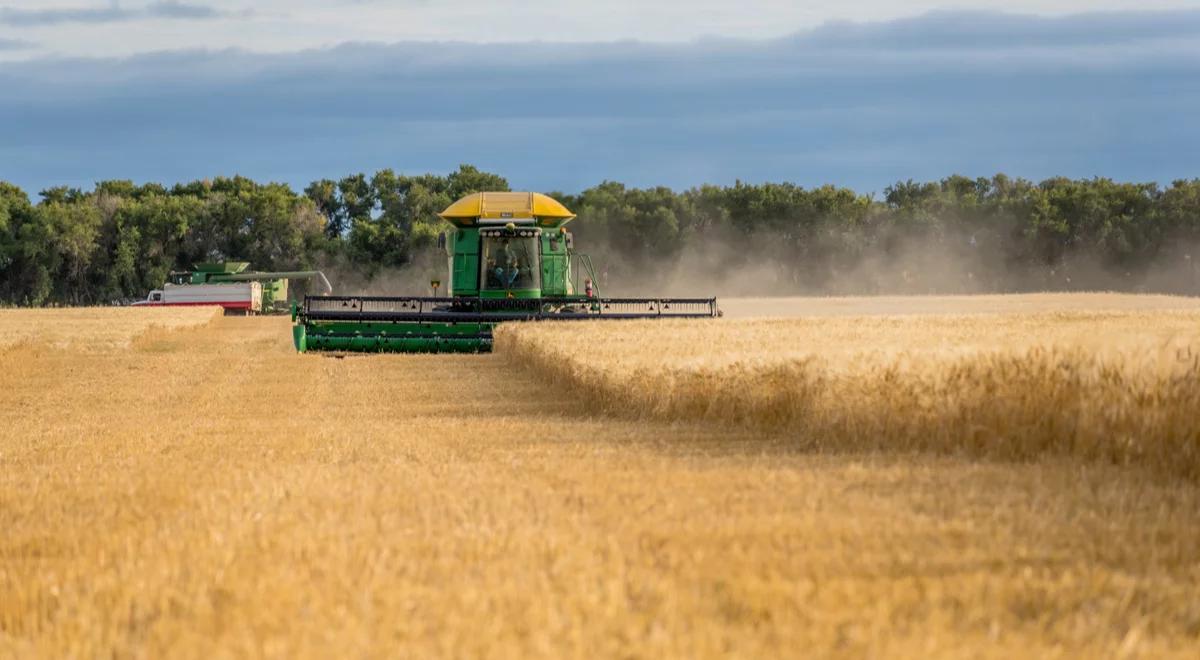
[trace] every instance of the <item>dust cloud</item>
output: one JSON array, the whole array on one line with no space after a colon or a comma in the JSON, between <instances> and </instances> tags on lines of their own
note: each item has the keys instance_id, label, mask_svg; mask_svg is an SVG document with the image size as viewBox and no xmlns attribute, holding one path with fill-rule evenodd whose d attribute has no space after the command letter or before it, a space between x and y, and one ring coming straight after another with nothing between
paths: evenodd
<instances>
[{"instance_id":1,"label":"dust cloud","mask_svg":"<svg viewBox=\"0 0 1200 660\"><path fill-rule=\"evenodd\" d=\"M1107 262L1099 256L1082 253L1065 253L1049 265L1035 255L1015 255L1002 249L987 237L966 235L933 241L897 237L850 255L815 250L787 249L788 242L778 237L762 236L737 246L716 242L699 243L673 259L655 263L628 263L600 249L593 255L602 292L606 295L629 295L701 297L940 295L1005 293L1103 291L1200 295L1200 245L1176 243L1148 265L1136 267Z\"/></svg>"},{"instance_id":2,"label":"dust cloud","mask_svg":"<svg viewBox=\"0 0 1200 660\"><path fill-rule=\"evenodd\" d=\"M1056 254L1052 260L1042 255L1017 253L1002 241L1003 232L943 236L933 241L894 235L869 246L853 249L816 243L800 246L792 238L763 234L747 237L696 239L677 254L651 259L629 258L623 249L604 242L578 243L579 250L591 256L599 292L605 296L698 297L847 296L928 295L1090 291L1200 295L1200 244L1171 243L1148 265L1136 267L1107 262L1098 256L1079 252ZM440 280L438 295L448 295L448 260L442 251L430 249L405 266L366 274L347 263L323 265L337 295L433 295L431 280ZM577 278L580 287L589 274L580 267Z\"/></svg>"},{"instance_id":3,"label":"dust cloud","mask_svg":"<svg viewBox=\"0 0 1200 660\"><path fill-rule=\"evenodd\" d=\"M438 296L449 296L448 258L443 252L431 250L417 255L413 262L402 267L388 268L369 273L346 263L326 263L323 269L333 284L333 295L342 296L433 296L434 292L431 282L437 280L440 285L436 292Z\"/></svg>"}]
</instances>

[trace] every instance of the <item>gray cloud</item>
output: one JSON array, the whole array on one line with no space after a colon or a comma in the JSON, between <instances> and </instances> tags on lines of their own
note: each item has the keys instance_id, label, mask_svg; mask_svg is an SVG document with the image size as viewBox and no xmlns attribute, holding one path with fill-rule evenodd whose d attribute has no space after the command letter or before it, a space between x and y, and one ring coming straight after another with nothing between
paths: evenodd
<instances>
[{"instance_id":1,"label":"gray cloud","mask_svg":"<svg viewBox=\"0 0 1200 660\"><path fill-rule=\"evenodd\" d=\"M254 54L240 51L159 53L124 59L40 59L0 66L0 177L34 190L52 184L88 185L106 177L173 181L236 173L302 185L315 178L386 167L412 172L447 170L467 161L507 174L518 187L574 190L607 179L674 186L787 179L811 186L829 182L875 191L901 178L929 179L955 172L988 175L998 171L1034 178L1058 175L1166 181L1198 175L1194 158L1200 144L1200 11L1045 19L993 14L944 14L864 26L832 25L787 39L767 41L711 40L688 44L607 43L590 45L425 43L357 44L286 54Z\"/></svg>"},{"instance_id":2,"label":"gray cloud","mask_svg":"<svg viewBox=\"0 0 1200 660\"><path fill-rule=\"evenodd\" d=\"M154 17L184 19L204 19L221 17L227 13L204 5L186 3L176 0L163 0L150 4L145 10L146 15Z\"/></svg>"},{"instance_id":3,"label":"gray cloud","mask_svg":"<svg viewBox=\"0 0 1200 660\"><path fill-rule=\"evenodd\" d=\"M11 39L0 37L0 51L26 50L34 47L36 45L31 42L19 39Z\"/></svg>"},{"instance_id":4,"label":"gray cloud","mask_svg":"<svg viewBox=\"0 0 1200 660\"><path fill-rule=\"evenodd\" d=\"M136 9L128 9L115 2L106 7L92 7L41 9L36 10L0 7L0 24L26 27L55 25L67 23L107 23L120 22L150 18L161 18L187 20L210 19L234 15L245 15L244 13L230 14L205 5L188 3L177 0L161 0Z\"/></svg>"},{"instance_id":5,"label":"gray cloud","mask_svg":"<svg viewBox=\"0 0 1200 660\"><path fill-rule=\"evenodd\" d=\"M793 38L799 43L839 47L914 48L1007 48L1037 46L1060 48L1066 46L1123 44L1162 39L1188 39L1200 35L1200 11L1126 12L1099 12L1057 17L1043 17L967 11L937 11L917 17L881 23L832 23Z\"/></svg>"}]
</instances>

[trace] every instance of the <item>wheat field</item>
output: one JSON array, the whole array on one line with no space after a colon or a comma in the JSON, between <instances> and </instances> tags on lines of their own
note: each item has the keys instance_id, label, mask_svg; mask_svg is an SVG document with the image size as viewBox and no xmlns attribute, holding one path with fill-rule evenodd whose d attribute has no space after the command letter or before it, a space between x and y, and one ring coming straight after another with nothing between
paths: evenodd
<instances>
[{"instance_id":1,"label":"wheat field","mask_svg":"<svg viewBox=\"0 0 1200 660\"><path fill-rule=\"evenodd\" d=\"M205 325L222 312L218 307L186 307L167 310L148 307L117 308L113 307L79 308L0 309L0 352L24 344L45 345L60 349L69 348L79 351L97 351L128 348L134 339L152 328L175 329Z\"/></svg>"},{"instance_id":2,"label":"wheat field","mask_svg":"<svg viewBox=\"0 0 1200 660\"><path fill-rule=\"evenodd\" d=\"M1140 311L1200 309L1200 298L1152 294L1139 295L1097 292L1064 293L949 295L917 295L822 297L774 297L722 299L720 305L727 318L778 318L868 316L926 314L1011 314L1057 312Z\"/></svg>"},{"instance_id":3,"label":"wheat field","mask_svg":"<svg viewBox=\"0 0 1200 660\"><path fill-rule=\"evenodd\" d=\"M530 333L548 332L548 356L559 340L621 379L632 369L709 365L722 369L777 359L781 332L846 342L850 331L921 338L931 319L898 329L890 315L846 329L828 317L825 329L784 329L798 320L720 321L687 329L656 326L625 339L630 364L614 368L615 335L638 327L575 327L570 337L551 325L505 330L499 353L485 356L353 356L340 359L292 352L286 318L216 318L196 324L148 323L125 344L62 345L54 328L0 353L0 656L533 657L899 656L1194 657L1200 636L1200 489L1192 478L1133 460L1082 460L1071 451L1034 452L1019 461L979 459L976 452L890 448L887 443L814 444L798 441L792 425L750 424L643 409L615 410L603 390L587 391L521 356ZM1151 310L1106 299L1085 316L1049 317L937 330L968 354L1039 328L1065 342L1100 339L1094 328L1122 327L1129 344L1113 353L1190 340L1188 300ZM647 355L665 332L692 332L703 347ZM903 352L894 336L891 352L859 354L843 345L853 365ZM733 341L733 354L717 359L707 347L716 338ZM796 301L809 315L822 301Z\"/></svg>"},{"instance_id":4,"label":"wheat field","mask_svg":"<svg viewBox=\"0 0 1200 660\"><path fill-rule=\"evenodd\" d=\"M1023 459L1052 453L1143 466L1200 481L1200 309L998 312L974 314L924 314L690 321L681 320L594 324L579 329L568 324L507 325L497 330L497 352L578 394L601 412L670 419L697 419L770 433L785 433L799 446L811 449L937 450Z\"/></svg>"}]
</instances>

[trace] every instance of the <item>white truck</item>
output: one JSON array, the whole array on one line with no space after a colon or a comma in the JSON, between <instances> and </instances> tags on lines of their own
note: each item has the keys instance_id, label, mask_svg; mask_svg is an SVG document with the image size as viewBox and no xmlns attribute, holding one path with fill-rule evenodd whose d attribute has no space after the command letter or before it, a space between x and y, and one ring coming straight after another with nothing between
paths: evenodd
<instances>
[{"instance_id":1,"label":"white truck","mask_svg":"<svg viewBox=\"0 0 1200 660\"><path fill-rule=\"evenodd\" d=\"M146 300L133 303L133 306L219 306L225 309L225 315L249 315L261 313L263 296L261 283L256 281L212 284L167 284L160 290L151 291Z\"/></svg>"}]
</instances>

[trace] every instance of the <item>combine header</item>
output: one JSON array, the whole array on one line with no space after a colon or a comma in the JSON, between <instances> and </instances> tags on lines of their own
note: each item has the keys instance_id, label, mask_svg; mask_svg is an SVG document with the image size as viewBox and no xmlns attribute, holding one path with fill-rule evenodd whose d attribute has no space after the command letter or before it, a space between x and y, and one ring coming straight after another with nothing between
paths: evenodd
<instances>
[{"instance_id":1,"label":"combine header","mask_svg":"<svg viewBox=\"0 0 1200 660\"><path fill-rule=\"evenodd\" d=\"M438 215L453 226L438 239L449 255L448 297L306 296L302 306L294 308L293 338L297 350L384 352L478 352L491 350L493 327L500 322L550 320L609 320L659 318L708 318L721 316L715 298L600 298L590 258L574 250L572 235L564 227L575 216L556 200L538 193L488 193L476 193L460 199ZM436 291L441 282L431 282Z\"/></svg>"}]
</instances>

